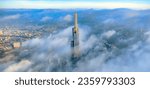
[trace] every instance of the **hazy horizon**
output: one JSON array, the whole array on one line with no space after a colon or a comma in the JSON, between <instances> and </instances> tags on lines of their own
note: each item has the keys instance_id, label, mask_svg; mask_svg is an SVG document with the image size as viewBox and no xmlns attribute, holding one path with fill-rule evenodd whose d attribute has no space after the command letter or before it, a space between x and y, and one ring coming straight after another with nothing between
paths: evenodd
<instances>
[{"instance_id":1,"label":"hazy horizon","mask_svg":"<svg viewBox=\"0 0 150 89\"><path fill-rule=\"evenodd\" d=\"M144 0L1 0L0 3L0 8L18 8L22 9L22 8L26 9L24 8L37 9L61 9L78 8L85 8L106 9L122 8L139 9L150 9L150 1Z\"/></svg>"}]
</instances>

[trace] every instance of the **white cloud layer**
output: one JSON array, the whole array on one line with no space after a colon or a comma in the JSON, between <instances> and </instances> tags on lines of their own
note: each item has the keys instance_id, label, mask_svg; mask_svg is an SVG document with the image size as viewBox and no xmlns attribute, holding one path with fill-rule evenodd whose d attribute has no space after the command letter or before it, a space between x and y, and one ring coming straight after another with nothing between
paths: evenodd
<instances>
[{"instance_id":1,"label":"white cloud layer","mask_svg":"<svg viewBox=\"0 0 150 89\"><path fill-rule=\"evenodd\" d=\"M44 22L51 20L52 18L48 16L46 16L42 18L41 21Z\"/></svg>"},{"instance_id":2,"label":"white cloud layer","mask_svg":"<svg viewBox=\"0 0 150 89\"><path fill-rule=\"evenodd\" d=\"M67 14L64 18L64 20L68 22L72 21L72 16L68 14L68 16Z\"/></svg>"},{"instance_id":3,"label":"white cloud layer","mask_svg":"<svg viewBox=\"0 0 150 89\"><path fill-rule=\"evenodd\" d=\"M20 14L16 14L14 15L9 15L2 18L0 19L3 20L14 20L20 18L21 15Z\"/></svg>"}]
</instances>

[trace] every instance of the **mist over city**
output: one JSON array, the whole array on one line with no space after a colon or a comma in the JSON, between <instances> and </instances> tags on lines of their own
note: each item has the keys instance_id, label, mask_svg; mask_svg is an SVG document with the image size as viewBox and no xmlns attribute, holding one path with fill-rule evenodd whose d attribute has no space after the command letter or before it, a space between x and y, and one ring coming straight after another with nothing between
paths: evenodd
<instances>
[{"instance_id":1,"label":"mist over city","mask_svg":"<svg viewBox=\"0 0 150 89\"><path fill-rule=\"evenodd\" d=\"M122 8L116 9L0 9L1 14L0 15L0 71L3 72L149 72L150 70L150 24L150 10L137 10ZM72 29L74 26L74 13L78 13L78 20L79 42L80 58L74 64L72 58L71 59L72 53L71 43L72 39Z\"/></svg>"}]
</instances>

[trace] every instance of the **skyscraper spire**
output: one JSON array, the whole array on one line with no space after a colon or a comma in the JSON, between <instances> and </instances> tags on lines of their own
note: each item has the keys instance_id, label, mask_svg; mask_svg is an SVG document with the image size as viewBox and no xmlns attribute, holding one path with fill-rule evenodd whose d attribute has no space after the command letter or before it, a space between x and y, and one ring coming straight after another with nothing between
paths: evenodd
<instances>
[{"instance_id":1,"label":"skyscraper spire","mask_svg":"<svg viewBox=\"0 0 150 89\"><path fill-rule=\"evenodd\" d=\"M78 16L76 12L74 15L74 27L76 32L78 32Z\"/></svg>"}]
</instances>

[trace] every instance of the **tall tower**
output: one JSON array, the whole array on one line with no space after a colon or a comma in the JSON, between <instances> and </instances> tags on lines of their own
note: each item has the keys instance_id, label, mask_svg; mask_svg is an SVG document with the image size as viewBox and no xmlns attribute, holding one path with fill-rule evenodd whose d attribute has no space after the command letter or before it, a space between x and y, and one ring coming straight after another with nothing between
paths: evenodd
<instances>
[{"instance_id":1,"label":"tall tower","mask_svg":"<svg viewBox=\"0 0 150 89\"><path fill-rule=\"evenodd\" d=\"M74 27L72 29L72 39L71 44L72 52L72 56L71 56L73 61L76 62L78 60L79 60L80 53L79 46L79 35L78 22L78 16L76 12L74 15Z\"/></svg>"}]
</instances>

